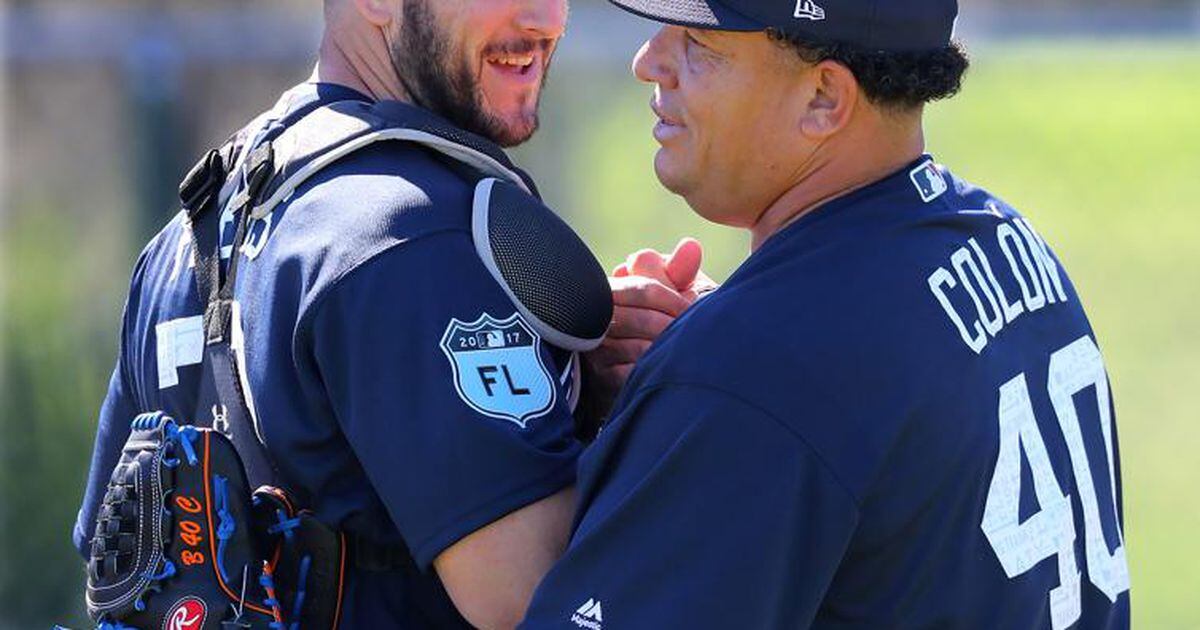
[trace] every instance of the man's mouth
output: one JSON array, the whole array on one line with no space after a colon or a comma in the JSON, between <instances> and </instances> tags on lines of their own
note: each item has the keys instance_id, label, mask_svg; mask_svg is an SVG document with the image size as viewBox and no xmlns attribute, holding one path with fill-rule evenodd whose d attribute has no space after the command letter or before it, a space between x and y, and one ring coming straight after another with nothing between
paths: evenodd
<instances>
[{"instance_id":1,"label":"man's mouth","mask_svg":"<svg viewBox=\"0 0 1200 630\"><path fill-rule=\"evenodd\" d=\"M523 74L529 71L532 67L538 56L531 53L529 54L495 54L487 56L485 59L488 63L506 72L515 72Z\"/></svg>"},{"instance_id":2,"label":"man's mouth","mask_svg":"<svg viewBox=\"0 0 1200 630\"><path fill-rule=\"evenodd\" d=\"M663 107L659 105L656 100L652 100L650 106L655 115L659 118L660 121L666 124L674 126L683 126L681 122L669 115L665 113Z\"/></svg>"},{"instance_id":3,"label":"man's mouth","mask_svg":"<svg viewBox=\"0 0 1200 630\"><path fill-rule=\"evenodd\" d=\"M653 130L654 137L661 143L667 142L682 135L685 130L685 125L676 118L674 118L665 113L662 106L658 103L656 99L652 99L650 105L652 110L658 119L659 119Z\"/></svg>"},{"instance_id":4,"label":"man's mouth","mask_svg":"<svg viewBox=\"0 0 1200 630\"><path fill-rule=\"evenodd\" d=\"M532 82L541 78L548 56L549 43L539 40L522 40L495 45L484 51L483 58L485 65L504 77L522 82Z\"/></svg>"}]
</instances>

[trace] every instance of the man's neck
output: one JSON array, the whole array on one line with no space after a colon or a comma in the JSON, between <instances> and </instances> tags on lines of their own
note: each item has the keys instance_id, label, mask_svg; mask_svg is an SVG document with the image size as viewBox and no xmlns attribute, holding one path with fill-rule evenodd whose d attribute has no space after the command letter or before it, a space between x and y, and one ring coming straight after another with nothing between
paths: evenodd
<instances>
[{"instance_id":1,"label":"man's neck","mask_svg":"<svg viewBox=\"0 0 1200 630\"><path fill-rule=\"evenodd\" d=\"M788 225L820 206L887 177L921 155L924 150L923 133L918 125L914 133L897 138L887 139L879 138L854 150L829 147L825 154L815 156L799 176L796 183L788 189L760 215L759 219L751 228L751 252L755 251L772 236Z\"/></svg>"},{"instance_id":2,"label":"man's neck","mask_svg":"<svg viewBox=\"0 0 1200 630\"><path fill-rule=\"evenodd\" d=\"M317 82L339 85L353 89L377 101L388 100L412 102L392 64L387 44L381 31L352 33L335 36L327 31L321 42L317 63L310 80Z\"/></svg>"}]
</instances>

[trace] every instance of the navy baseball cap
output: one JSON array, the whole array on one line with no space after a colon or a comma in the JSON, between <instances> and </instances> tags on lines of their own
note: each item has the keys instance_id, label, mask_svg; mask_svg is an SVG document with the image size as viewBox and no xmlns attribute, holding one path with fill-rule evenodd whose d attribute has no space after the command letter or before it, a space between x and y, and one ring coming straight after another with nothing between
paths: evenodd
<instances>
[{"instance_id":1,"label":"navy baseball cap","mask_svg":"<svg viewBox=\"0 0 1200 630\"><path fill-rule=\"evenodd\" d=\"M912 51L941 49L950 43L958 10L957 0L609 0L614 4L632 13L663 23L707 29L750 32L774 29L816 44L841 43L871 50L894 51Z\"/></svg>"}]
</instances>

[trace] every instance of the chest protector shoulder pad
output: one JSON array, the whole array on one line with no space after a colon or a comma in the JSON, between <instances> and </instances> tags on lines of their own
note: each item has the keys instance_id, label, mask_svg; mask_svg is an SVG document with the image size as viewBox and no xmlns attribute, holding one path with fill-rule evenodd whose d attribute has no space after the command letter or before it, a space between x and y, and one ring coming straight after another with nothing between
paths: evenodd
<instances>
[{"instance_id":1,"label":"chest protector shoulder pad","mask_svg":"<svg viewBox=\"0 0 1200 630\"><path fill-rule=\"evenodd\" d=\"M280 203L290 198L301 185L325 167L361 149L382 142L410 142L432 149L458 165L456 172L475 187L472 227L475 248L482 262L535 330L552 344L571 351L587 351L599 345L612 317L611 294L603 268L573 230L542 202L532 181L495 145L478 136L456 128L427 111L398 102L370 103L347 101L319 108L285 130L273 143L275 168L250 216L256 220L267 219Z\"/></svg>"}]
</instances>

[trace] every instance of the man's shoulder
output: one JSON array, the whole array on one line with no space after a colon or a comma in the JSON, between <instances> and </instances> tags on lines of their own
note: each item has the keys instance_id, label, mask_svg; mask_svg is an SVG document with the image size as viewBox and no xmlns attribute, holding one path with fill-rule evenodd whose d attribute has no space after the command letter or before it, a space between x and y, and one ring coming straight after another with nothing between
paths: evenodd
<instances>
[{"instance_id":1,"label":"man's shoulder","mask_svg":"<svg viewBox=\"0 0 1200 630\"><path fill-rule=\"evenodd\" d=\"M442 232L458 232L469 245L474 183L429 150L408 142L382 142L349 154L308 179L291 197L279 205L265 220L253 222L244 251L253 259L264 258L280 262L313 259L329 263L352 264L351 259L370 259L369 252L377 253ZM189 274L192 261L190 223L183 212L175 214L145 245L133 269L133 283L153 285ZM226 239L232 235L231 217L225 217L220 228Z\"/></svg>"},{"instance_id":2,"label":"man's shoulder","mask_svg":"<svg viewBox=\"0 0 1200 630\"><path fill-rule=\"evenodd\" d=\"M778 256L777 261L752 260L723 287L703 299L677 321L650 352L639 380L649 386L665 383L701 383L749 401L802 437L856 493L865 489L897 438L913 423L912 409L941 395L950 376L961 372L974 355L963 351L957 337L946 333L940 304L930 296L926 277L941 260L949 239L933 231L903 231L846 239L806 249L775 246L775 252L763 251L764 258Z\"/></svg>"},{"instance_id":3,"label":"man's shoulder","mask_svg":"<svg viewBox=\"0 0 1200 630\"><path fill-rule=\"evenodd\" d=\"M328 229L340 237L360 230L375 233L386 231L396 236L413 237L424 231L468 228L475 182L449 161L428 149L409 141L380 142L353 152L321 170L300 188L282 210L283 214L302 216L306 225L314 229Z\"/></svg>"},{"instance_id":4,"label":"man's shoulder","mask_svg":"<svg viewBox=\"0 0 1200 630\"><path fill-rule=\"evenodd\" d=\"M192 262L190 233L185 213L180 211L170 218L156 234L147 241L137 259L131 275L131 299L143 291L153 292L162 290L167 286L174 286L179 278L189 275ZM180 286L185 294L188 285L184 284Z\"/></svg>"},{"instance_id":5,"label":"man's shoulder","mask_svg":"<svg viewBox=\"0 0 1200 630\"><path fill-rule=\"evenodd\" d=\"M830 379L844 369L864 335L857 333L844 312L840 319L832 310L832 296L826 295L827 302L820 306L795 299L795 292L815 297L821 294L806 282L790 282L779 286L741 284L724 287L704 298L674 324L651 352L657 356L655 380L703 384L746 397L769 409L790 406L780 400L798 396L812 388L819 394L823 389L816 384Z\"/></svg>"},{"instance_id":6,"label":"man's shoulder","mask_svg":"<svg viewBox=\"0 0 1200 630\"><path fill-rule=\"evenodd\" d=\"M863 352L880 352L906 334L913 334L912 325L934 313L937 304L925 299L923 270L934 258L924 251L915 258L897 250L883 251L869 243L842 243L821 251L807 252L744 277L735 277L725 286L706 297L680 323L679 332L692 340L684 344L689 352L710 355L714 352L751 352L745 357L764 372L766 365L788 366L789 370L822 374L856 362ZM706 369L730 371L741 369L738 365L708 361ZM854 370L870 369L868 364L859 364ZM902 247L921 250L921 243Z\"/></svg>"},{"instance_id":7,"label":"man's shoulder","mask_svg":"<svg viewBox=\"0 0 1200 630\"><path fill-rule=\"evenodd\" d=\"M373 103L351 101L334 103L315 109L288 126L271 140L274 171L263 189L254 216L261 217L265 213L303 215L305 225L317 229L330 228L340 236L353 232L355 225L378 234L382 226L406 239L418 236L423 232L466 227L469 223L471 203L477 182L484 176L519 179L523 188L532 189L533 185L499 148L485 139L460 130L427 110L392 101ZM352 211L353 221L344 220L342 213Z\"/></svg>"},{"instance_id":8,"label":"man's shoulder","mask_svg":"<svg viewBox=\"0 0 1200 630\"><path fill-rule=\"evenodd\" d=\"M692 361L672 361L677 367L724 380L753 378L757 382L793 382L779 392L809 392L806 383L849 388L852 382L875 385L886 391L921 391L978 357L962 343L929 279L947 268L954 278L953 305L970 325L977 307L971 296L977 293L985 314L992 315L987 292L1010 305L1021 298L1022 282L1032 285L1042 277L1026 268L1050 267L1052 255L1022 216L987 192L957 181L955 199L941 207L916 207L910 214L888 209L846 217L837 228L815 225L811 233L780 233L753 255L722 288L705 298L672 329L673 354L691 357ZM846 403L860 405L868 401L849 398ZM737 360L712 361L717 354Z\"/></svg>"},{"instance_id":9,"label":"man's shoulder","mask_svg":"<svg viewBox=\"0 0 1200 630\"><path fill-rule=\"evenodd\" d=\"M414 244L440 234L456 234L448 240L469 244L474 183L425 148L407 142L381 142L354 152L329 165L305 182L290 199L279 205L250 238L251 267L304 266L321 277L332 280L347 275L354 268L392 249L414 249Z\"/></svg>"}]
</instances>

